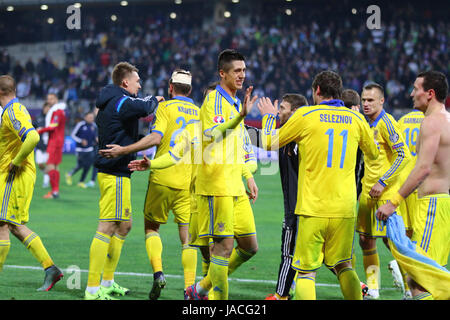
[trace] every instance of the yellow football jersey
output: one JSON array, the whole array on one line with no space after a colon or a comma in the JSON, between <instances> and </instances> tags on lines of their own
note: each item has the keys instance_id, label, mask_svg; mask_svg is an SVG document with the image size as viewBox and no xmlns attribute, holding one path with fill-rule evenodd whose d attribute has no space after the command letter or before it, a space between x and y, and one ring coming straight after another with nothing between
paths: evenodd
<instances>
[{"instance_id":1,"label":"yellow football jersey","mask_svg":"<svg viewBox=\"0 0 450 320\"><path fill-rule=\"evenodd\" d=\"M32 121L29 113L25 106L22 105L16 97L6 105L2 111L0 130L0 152L2 159L0 163L0 172L7 172L9 165L18 153L27 135L31 130L35 130L32 124ZM36 173L34 157L34 152L31 152L22 163L22 169L34 175Z\"/></svg>"},{"instance_id":2,"label":"yellow football jersey","mask_svg":"<svg viewBox=\"0 0 450 320\"><path fill-rule=\"evenodd\" d=\"M377 160L373 160L364 158L364 176L362 180L362 192L368 194L374 185L379 181L385 188L378 200L390 200L392 196L396 193L401 186L401 178L400 174L407 166L411 158L411 153L407 147L399 125L395 119L383 110L375 121L370 125L380 146L380 154Z\"/></svg>"},{"instance_id":3,"label":"yellow football jersey","mask_svg":"<svg viewBox=\"0 0 450 320\"><path fill-rule=\"evenodd\" d=\"M243 194L242 183L242 167L244 162L243 147L243 121L232 130L227 131L226 138L213 141L211 134L212 130L218 125L238 116L242 107L241 101L232 97L219 85L210 93L206 97L201 108L200 115L203 133L202 150L202 163L198 168L196 180L196 193L200 195L215 196L239 196Z\"/></svg>"},{"instance_id":4,"label":"yellow football jersey","mask_svg":"<svg viewBox=\"0 0 450 320\"><path fill-rule=\"evenodd\" d=\"M158 157L168 152L174 147L178 140L182 138L182 135L186 128L196 128L195 124L199 124L200 110L193 102L190 98L178 96L170 100L159 103L155 116L156 120L152 128L152 132L156 132L162 135L161 142L154 157ZM190 189L192 166L191 158L189 154L185 154L179 163L171 167L152 171L148 178L155 183L169 187L186 190ZM194 138L194 133L192 130L189 135Z\"/></svg>"},{"instance_id":5,"label":"yellow football jersey","mask_svg":"<svg viewBox=\"0 0 450 320\"><path fill-rule=\"evenodd\" d=\"M401 128L407 146L412 156L409 162L407 167L402 172L401 177L402 183L406 180L416 163L417 157L417 152L416 148L421 124L424 118L424 115L421 111L415 110L408 113L401 117L398 122ZM415 191L417 194L417 189Z\"/></svg>"},{"instance_id":6,"label":"yellow football jersey","mask_svg":"<svg viewBox=\"0 0 450 320\"><path fill-rule=\"evenodd\" d=\"M376 159L379 152L373 134L364 116L345 107L341 100L330 100L314 106L305 106L298 109L280 129L275 130L276 122L276 115L268 114L263 116L262 141L265 149L276 149L293 141L297 143L301 160L299 165L297 204L295 214L328 218L337 217L356 217L356 194L355 171L357 150L359 146L367 158Z\"/></svg>"},{"instance_id":7,"label":"yellow football jersey","mask_svg":"<svg viewBox=\"0 0 450 320\"><path fill-rule=\"evenodd\" d=\"M424 118L424 114L420 111L416 110L406 114L400 118L398 122L400 126L407 145L411 153L412 157L412 161L410 161L414 167L417 158L417 154L416 147L420 130L421 124Z\"/></svg>"}]
</instances>

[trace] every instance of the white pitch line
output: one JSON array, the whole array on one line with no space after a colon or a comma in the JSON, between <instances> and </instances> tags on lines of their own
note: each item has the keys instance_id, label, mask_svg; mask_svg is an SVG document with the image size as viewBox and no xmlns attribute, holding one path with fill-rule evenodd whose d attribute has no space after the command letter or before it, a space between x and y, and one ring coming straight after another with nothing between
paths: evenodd
<instances>
[{"instance_id":1,"label":"white pitch line","mask_svg":"<svg viewBox=\"0 0 450 320\"><path fill-rule=\"evenodd\" d=\"M246 283L263 283L275 285L277 284L277 281L271 280L256 279L252 279L232 278L230 276L229 281L241 282ZM4 265L4 268L18 269L29 270L37 270L41 271L44 270L40 267L32 266ZM115 272L116 275L132 276L141 277L151 277L154 275L150 273L119 272ZM315 283L317 287L335 287L339 288L341 286L338 284ZM164 274L166 278L171 278L182 279L185 277L181 275ZM383 288L383 290L399 290L395 288L387 288ZM64 272L73 271L73 269L62 269ZM89 271L81 269L78 271L85 273ZM197 279L202 279L202 276L197 276Z\"/></svg>"},{"instance_id":2,"label":"white pitch line","mask_svg":"<svg viewBox=\"0 0 450 320\"><path fill-rule=\"evenodd\" d=\"M276 285L277 282L273 280L254 279L250 279L232 278L230 276L229 281L241 282L246 283L264 283L269 284ZM18 269L29 270L37 270L42 271L42 267L30 266L8 265L4 265L4 268ZM151 277L154 275L150 273L121 272L115 272L116 275L132 276L143 277ZM317 286L326 287L339 287L339 284L334 284L316 283ZM182 279L185 277L182 275L164 274L166 278L171 278ZM73 271L73 269L62 269L64 272ZM85 273L89 271L81 269L78 271ZM201 279L203 277L197 276L198 279Z\"/></svg>"}]
</instances>

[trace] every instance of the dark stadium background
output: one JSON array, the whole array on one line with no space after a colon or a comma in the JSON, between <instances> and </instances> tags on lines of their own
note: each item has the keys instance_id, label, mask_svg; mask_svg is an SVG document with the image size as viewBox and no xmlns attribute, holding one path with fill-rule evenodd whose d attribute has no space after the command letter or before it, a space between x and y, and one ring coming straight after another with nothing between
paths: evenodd
<instances>
[{"instance_id":1,"label":"dark stadium background","mask_svg":"<svg viewBox=\"0 0 450 320\"><path fill-rule=\"evenodd\" d=\"M20 88L19 98L30 109L33 116L40 111L46 92L56 92L68 103L69 131L88 109L93 108L96 95L100 88L108 83L112 66L119 61L127 60L139 67L143 89L140 94L166 95L167 81L174 67L183 67L193 72L193 88L192 97L197 104L201 105L203 88L209 83L218 79L215 62L219 52L226 48L237 48L245 54L248 68L246 85L254 85L256 94L276 99L288 92L302 93L312 102L310 89L313 75L325 69L333 69L341 74L345 87L360 91L365 83L375 81L383 85L386 91L386 110L398 118L411 108L410 90L417 72L428 69L436 69L450 74L450 37L449 8L445 1L378 1L242 0L187 0L147 1L119 1L80 1L81 28L70 30L66 25L66 8L76 2L63 0L35 1L31 0L13 1L2 0L0 4L0 74L13 74ZM365 23L371 15L366 12L368 5L379 5L381 16L381 30L369 30ZM246 122L259 127L260 116L256 106ZM142 129L144 134L148 126L143 122ZM47 5L47 10L40 9L43 4ZM450 106L450 98L445 105Z\"/></svg>"},{"instance_id":2,"label":"dark stadium background","mask_svg":"<svg viewBox=\"0 0 450 320\"><path fill-rule=\"evenodd\" d=\"M226 48L236 48L246 54L248 71L245 86L254 85L256 94L276 99L288 92L303 93L312 103L310 86L314 75L325 69L333 69L342 76L345 87L360 91L366 82L376 81L385 87L386 95L385 109L397 119L411 109L410 91L417 72L434 68L450 76L450 29L448 1L407 1L241 0L235 3L231 0L184 0L178 5L174 0L128 1L125 7L120 1L0 0L0 74L12 74L17 81L19 99L35 117L39 113L48 92L57 93L67 104L68 124L66 128L67 137L84 113L94 107L95 97L101 87L108 83L113 64L125 60L139 67L143 90L141 94L166 95L167 82L173 69L181 67L191 70L193 77L193 99L200 106L204 87L210 82L217 80L216 62L219 52ZM38 169L31 209L30 227L40 234L56 263L62 268L75 265L81 269L81 288L70 288L70 272L49 294L34 292L42 280L42 271L32 256L23 249L14 237L4 270L0 274L0 300L81 300L87 278L89 247L98 219L98 187L86 190L73 186L68 186L61 180L61 198L47 201L41 198L48 191L42 187L42 174ZM261 299L274 291L280 256L280 238L283 210L283 203L277 163L260 163L256 178L260 191L258 201L253 205L260 249L257 255L236 271L230 284L230 299ZM123 299L147 299L151 274L143 240L142 208L148 180L147 173L133 174L133 230L127 240L118 269L117 280L133 289L133 294ZM161 300L183 299L183 284L179 260L178 229L171 220L162 231L164 246L163 257L169 281ZM386 267L392 256L380 242L379 247L382 272L382 300L401 300L401 293L392 287L392 278ZM342 299L335 276L327 270L319 270L317 284L318 300ZM66 25L67 6L80 2L81 29L69 30ZM370 16L366 11L369 5L379 5L381 16L381 30L370 30L365 23ZM63 175L76 165L75 155L65 153L61 168ZM355 244L358 276L364 281L361 249ZM261 117L255 107L246 122L259 127ZM150 117L141 121L142 134L148 132ZM66 153L73 151L71 140L67 138ZM450 107L449 97L445 106ZM168 311L175 310L171 304Z\"/></svg>"}]
</instances>

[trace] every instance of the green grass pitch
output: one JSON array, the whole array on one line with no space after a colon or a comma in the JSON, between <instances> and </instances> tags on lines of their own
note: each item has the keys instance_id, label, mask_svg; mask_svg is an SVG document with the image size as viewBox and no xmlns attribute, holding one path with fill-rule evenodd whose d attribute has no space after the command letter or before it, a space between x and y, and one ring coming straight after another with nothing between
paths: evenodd
<instances>
[{"instance_id":1,"label":"green grass pitch","mask_svg":"<svg viewBox=\"0 0 450 320\"><path fill-rule=\"evenodd\" d=\"M49 292L36 292L42 283L44 274L39 264L17 239L11 236L11 247L3 270L0 274L0 300L75 300L82 299L87 280L87 274L89 259L89 248L97 227L99 191L97 184L94 188L82 189L76 186L81 172L74 175L74 186L66 186L64 174L75 165L75 155L64 155L61 167L61 181L60 198L55 200L41 199L48 190L42 188L42 174L38 171L35 189L31 206L29 227L39 235L55 263L65 271L65 277ZM274 293L280 259L281 229L283 214L283 202L279 174L271 175L260 175L259 170L255 177L259 190L259 197L253 208L256 222L259 251L254 257L230 276L229 289L231 300L263 300L267 294ZM131 289L131 294L120 299L127 300L146 300L152 283L152 272L145 248L142 210L147 186L148 172L139 172L132 175L132 193L133 227L124 245L115 280L122 285ZM173 215L169 215L169 222L160 229L163 246L163 263L164 271L167 276L167 285L161 295L160 300L182 300L184 283L181 266L181 249L176 225L173 221ZM317 282L317 299L326 300L343 299L336 277L324 267L318 271ZM393 257L379 240L378 245L382 269L380 298L389 300L402 298L401 292L393 288L391 276L387 269L387 264ZM355 251L357 258L357 272L360 279L364 280L361 251L355 240ZM201 276L201 256L199 251L198 258L197 277ZM81 272L67 272L69 266L74 266Z\"/></svg>"}]
</instances>

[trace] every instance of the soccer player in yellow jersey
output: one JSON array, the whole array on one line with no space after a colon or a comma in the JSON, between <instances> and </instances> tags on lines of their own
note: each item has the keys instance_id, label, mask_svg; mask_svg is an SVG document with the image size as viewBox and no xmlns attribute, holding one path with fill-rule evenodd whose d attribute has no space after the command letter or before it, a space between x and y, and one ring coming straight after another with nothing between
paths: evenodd
<instances>
[{"instance_id":1,"label":"soccer player in yellow jersey","mask_svg":"<svg viewBox=\"0 0 450 320\"><path fill-rule=\"evenodd\" d=\"M185 280L185 288L193 284L195 280L197 257L197 252L195 248L189 246L190 194L192 167L191 157L187 153L179 164L165 169L152 171L149 176L149 183L144 208L144 217L146 240L146 247L150 262L152 266L154 279L152 288L149 294L151 301L159 298L161 291L166 285L166 280L163 273L162 256L162 243L159 232L160 225L167 223L169 211L172 211L179 229L179 234L182 247L182 262ZM189 97L192 89L192 77L189 71L178 69L173 72L169 83L168 92L171 99L159 104L155 115L156 119L152 129L152 133L134 144L126 146L108 145L109 149L100 150L101 154L108 157L132 153L149 148L154 145L159 145L155 157L168 153L176 157L171 151L186 127L199 128L199 122L200 110Z\"/></svg>"},{"instance_id":2,"label":"soccer player in yellow jersey","mask_svg":"<svg viewBox=\"0 0 450 320\"><path fill-rule=\"evenodd\" d=\"M202 163L198 168L195 187L197 195L198 215L200 227L199 232L199 238L212 238L214 244L211 251L211 261L209 269L215 300L228 300L228 267L234 243L234 219L238 196L245 194L242 188L243 152L243 120L257 97L250 98L253 87L249 87L246 91L243 104L236 95L237 91L242 89L246 70L245 59L243 55L234 50L227 49L221 52L218 59L218 70L220 77L220 83L215 90L208 94L201 108L200 117L203 133L202 149ZM256 191L256 185L252 185L250 191L253 195Z\"/></svg>"},{"instance_id":3,"label":"soccer player in yellow jersey","mask_svg":"<svg viewBox=\"0 0 450 320\"><path fill-rule=\"evenodd\" d=\"M390 198L390 202L378 208L376 215L378 219L385 221L390 219L403 200L412 194L414 190L418 188L418 200L412 217L413 233L411 240L430 258L442 266L447 263L450 251L450 198L449 194L450 184L450 114L445 107L445 100L448 94L448 81L443 73L435 71L428 71L417 75L411 95L414 103L414 108L424 113L417 144L417 159L414 167L405 181ZM442 282L434 272L430 272L430 268L418 269L419 263L407 256L408 259L398 259L399 265L405 269L410 279L409 283L414 299L421 300L433 300L432 291ZM446 300L450 295L447 275L447 281L444 287ZM443 273L448 275L448 271Z\"/></svg>"},{"instance_id":4,"label":"soccer player in yellow jersey","mask_svg":"<svg viewBox=\"0 0 450 320\"><path fill-rule=\"evenodd\" d=\"M379 299L380 275L380 265L379 258L376 248L376 240L381 237L387 246L386 231L384 225L375 218L376 209L390 199L400 185L400 173L406 168L411 156L406 144L399 125L391 115L385 112L383 107L384 99L384 90L380 85L373 83L364 87L361 96L363 112L369 118L371 127L380 146L380 155L376 160L364 159L364 176L362 180L362 189L359 200L358 217L356 230L359 234L359 242L363 252L363 261L367 284L369 288L367 296L368 299Z\"/></svg>"},{"instance_id":5,"label":"soccer player in yellow jersey","mask_svg":"<svg viewBox=\"0 0 450 320\"><path fill-rule=\"evenodd\" d=\"M342 81L339 75L331 71L323 71L316 76L312 84L313 98L316 105L299 108L280 129L275 130L275 116L277 109L268 98L262 98L258 104L259 110L263 116L262 141L265 149L274 150L293 141L297 142L301 161L299 162L298 191L295 213L299 215L298 232L292 267L298 271L295 298L301 300L316 300L315 281L316 271L324 264L329 268L335 270L345 299L361 300L362 296L359 279L351 264L356 211L356 196L355 169L357 148L360 147L367 159L376 159L379 152L368 124L362 115L346 108L340 99L342 90Z\"/></svg>"},{"instance_id":6,"label":"soccer player in yellow jersey","mask_svg":"<svg viewBox=\"0 0 450 320\"><path fill-rule=\"evenodd\" d=\"M14 79L8 75L0 76L0 104L3 108L1 116L0 137L0 152L2 159L0 166L0 188L2 195L0 217L0 271L1 271L10 248L10 242L9 233L11 232L16 238L20 240L39 262L45 270L45 280L39 291L49 291L63 275L60 269L56 267L43 244L39 236L25 225L29 220L29 209L35 184L36 172L34 160L34 149L39 141L39 136L32 124L31 118L25 106L21 104L15 95L16 87Z\"/></svg>"}]
</instances>

